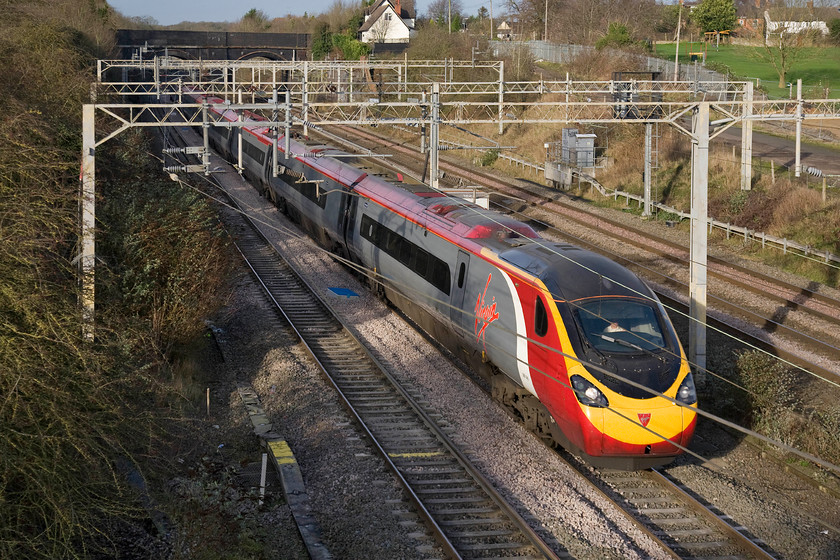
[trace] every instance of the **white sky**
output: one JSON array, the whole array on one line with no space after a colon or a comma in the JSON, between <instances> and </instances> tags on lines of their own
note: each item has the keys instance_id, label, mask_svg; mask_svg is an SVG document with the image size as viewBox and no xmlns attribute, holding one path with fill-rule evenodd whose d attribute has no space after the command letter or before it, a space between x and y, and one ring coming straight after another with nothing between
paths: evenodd
<instances>
[{"instance_id":1,"label":"white sky","mask_svg":"<svg viewBox=\"0 0 840 560\"><path fill-rule=\"evenodd\" d=\"M108 0L110 5L125 16L150 16L162 25L170 25L185 21L237 21L252 8L261 10L271 18L293 15L317 15L329 10L336 0L309 0L303 1L281 0L246 0L239 2L232 0ZM501 11L504 0L460 0L463 12L467 16L476 15L481 6L485 6L489 10L492 1L495 15ZM425 14L428 6L432 0L415 0L416 11L421 15ZM346 4L352 4L359 0L342 0Z\"/></svg>"}]
</instances>

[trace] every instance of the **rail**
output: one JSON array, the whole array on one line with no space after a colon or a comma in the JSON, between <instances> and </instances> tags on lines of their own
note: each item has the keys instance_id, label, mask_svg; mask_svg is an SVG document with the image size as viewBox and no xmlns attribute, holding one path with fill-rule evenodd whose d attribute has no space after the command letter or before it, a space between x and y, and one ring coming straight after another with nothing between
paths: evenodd
<instances>
[{"instance_id":1,"label":"rail","mask_svg":"<svg viewBox=\"0 0 840 560\"><path fill-rule=\"evenodd\" d=\"M719 230L725 232L727 240L733 235L742 237L747 241L761 242L762 248L770 247L782 250L783 254L790 252L797 253L805 257L817 256L827 264L835 263L840 264L840 256L827 250L821 251L807 245L785 238L777 237L763 232L759 232L743 227L709 218L708 221L710 234L713 230ZM690 213L681 211L661 203L651 202L651 206L655 207L664 212L677 216L681 219L690 219ZM645 202L642 196L614 189L611 194L614 200L624 197L628 206L631 199L638 202L640 206Z\"/></svg>"},{"instance_id":2,"label":"rail","mask_svg":"<svg viewBox=\"0 0 840 560\"><path fill-rule=\"evenodd\" d=\"M782 250L783 254L794 252L806 257L817 256L827 264L835 263L840 264L840 256L826 250L822 251L805 244L739 226L709 218L708 222L710 233L715 230L724 231L728 240L733 234L742 237L747 241L761 242L762 250L768 246ZM616 189L610 192L598 182L578 169L573 168L573 172L587 182L591 183L605 196L612 196L614 200L623 197L628 205L630 200L638 201L640 207L644 202L643 196ZM544 167L524 160L515 156L499 153L498 157L506 160L515 165L544 172ZM650 202L652 206L663 212L677 216L681 219L690 219L691 214L657 202Z\"/></svg>"}]
</instances>

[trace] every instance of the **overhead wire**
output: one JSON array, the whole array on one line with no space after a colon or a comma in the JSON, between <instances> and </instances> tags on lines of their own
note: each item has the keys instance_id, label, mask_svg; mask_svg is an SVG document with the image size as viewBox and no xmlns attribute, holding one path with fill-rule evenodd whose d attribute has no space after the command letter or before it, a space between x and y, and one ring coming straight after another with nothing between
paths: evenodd
<instances>
[{"instance_id":1,"label":"overhead wire","mask_svg":"<svg viewBox=\"0 0 840 560\"><path fill-rule=\"evenodd\" d=\"M304 241L313 247L328 254L333 258L336 258L345 264L377 282L387 281L409 293L414 291L411 287L391 279L383 277L375 271L371 271L362 266L347 259L338 257L313 243L308 237L296 233L292 230L284 227L280 228L257 217L256 221L270 228ZM731 428L749 435L752 435L759 439L825 467L826 468L840 472L837 467L821 459L771 439L712 414L693 407L690 407L698 413ZM624 377L617 375L603 369L602 373L609 375L638 388L672 401L672 403L681 406L685 406L664 395ZM552 348L550 349L567 358L594 368L598 370L603 368L576 357L567 354ZM209 197L223 205L245 215L249 215L244 210L238 209L210 195L199 189L195 189L204 195ZM523 364L528 367L537 371L541 374L547 376L556 382L573 391L574 389L551 375L541 371L530 364ZM432 298L436 303L451 307L449 303ZM183 185L189 188L196 188L183 182L179 177L178 182ZM625 417L625 419L640 426L640 423ZM427 297L427 294L419 292L415 295ZM683 449L703 460L705 459L693 453L689 450ZM619 411L612 410L612 412L624 417ZM660 434L656 434L659 438L668 439ZM519 333L513 333L508 333L520 337ZM209 182L209 177L202 177ZM219 186L217 183L210 182L215 186ZM529 339L536 344L540 342ZM521 361L518 357L514 357L517 361ZM504 349L498 348L501 352Z\"/></svg>"}]
</instances>

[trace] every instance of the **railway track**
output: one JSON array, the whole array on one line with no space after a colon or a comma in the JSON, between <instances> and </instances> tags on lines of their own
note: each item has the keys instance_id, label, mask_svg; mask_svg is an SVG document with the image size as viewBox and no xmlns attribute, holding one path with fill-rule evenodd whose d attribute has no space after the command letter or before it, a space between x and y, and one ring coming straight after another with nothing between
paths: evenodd
<instances>
[{"instance_id":1,"label":"railway track","mask_svg":"<svg viewBox=\"0 0 840 560\"><path fill-rule=\"evenodd\" d=\"M734 302L715 295L714 285L708 296L711 307L761 328L764 332L783 337L820 356L835 360L840 353L840 300L830 295L821 293L819 285L797 286L716 257L709 257L709 277L733 287L737 291L748 291L763 302L763 308L754 308L744 302ZM449 162L441 162L441 168L447 171L446 181L452 184L455 176L463 177L471 184L482 184L490 190L510 197L502 209L525 221L538 221L553 234L569 240L575 244L603 254L638 271L640 265L629 258L606 251L597 244L553 227L552 213L558 220L568 220L578 228L597 231L597 236L610 236L678 266L687 267L688 253L685 247L675 242L658 238L654 239L641 230L584 210L560 200L563 193L536 185L531 188L513 185L488 174L466 169ZM720 320L710 319L711 324L722 331L739 337L751 345L765 350L824 378L837 381L839 373L777 346L764 337L754 336L733 325ZM396 154L391 161L417 169L419 157L412 148L381 137L366 130L352 129L355 142L368 142L386 146ZM639 273L680 293L687 293L688 285L649 266ZM686 304L661 293L657 294L681 311L687 312Z\"/></svg>"},{"instance_id":2,"label":"railway track","mask_svg":"<svg viewBox=\"0 0 840 560\"><path fill-rule=\"evenodd\" d=\"M242 226L238 228L237 245L246 263L273 303L295 331L362 429L402 486L427 526L448 556L455 558L511 557L520 558L567 558L565 551L553 551L493 488L448 438L429 412L390 375L352 334L347 330L324 303L254 228Z\"/></svg>"},{"instance_id":3,"label":"railway track","mask_svg":"<svg viewBox=\"0 0 840 560\"><path fill-rule=\"evenodd\" d=\"M675 558L727 558L773 559L772 554L763 548L763 543L750 536L745 528L732 525L727 516L702 503L669 477L664 471L654 469L636 472L601 471L597 478L607 486L606 494L619 506L640 522L672 552Z\"/></svg>"},{"instance_id":4,"label":"railway track","mask_svg":"<svg viewBox=\"0 0 840 560\"><path fill-rule=\"evenodd\" d=\"M689 490L669 476L664 467L642 471L621 471L592 469L563 449L557 451L558 457L582 478L591 488L625 515L644 534L655 542L674 559L733 560L771 560L775 557L762 540L751 535L746 527L734 524L730 517L698 499ZM460 369L459 363L433 339L421 332L428 341L440 349ZM474 376L465 374L470 380L486 391ZM507 411L514 420L521 423L521 418L509 410ZM542 444L546 442L534 435Z\"/></svg>"},{"instance_id":5,"label":"railway track","mask_svg":"<svg viewBox=\"0 0 840 560\"><path fill-rule=\"evenodd\" d=\"M446 552L456 558L568 558L568 553L553 551L502 498L445 435L432 414L423 409L421 395L414 395L402 388L353 335L340 322L306 284L254 228L240 228L236 243L248 267L285 319L291 325L370 440L405 489L421 516ZM636 472L600 471L595 478L573 465L602 494L674 558L768 559L774 558L748 536L743 528L735 528L658 471Z\"/></svg>"}]
</instances>

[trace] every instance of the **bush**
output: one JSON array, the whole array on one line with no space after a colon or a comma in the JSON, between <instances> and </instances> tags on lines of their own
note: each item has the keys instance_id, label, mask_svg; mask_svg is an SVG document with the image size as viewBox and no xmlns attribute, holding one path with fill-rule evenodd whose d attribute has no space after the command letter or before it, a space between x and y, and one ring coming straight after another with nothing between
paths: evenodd
<instances>
[{"instance_id":1,"label":"bush","mask_svg":"<svg viewBox=\"0 0 840 560\"><path fill-rule=\"evenodd\" d=\"M829 36L831 41L836 45L840 46L840 18L835 18L830 21L828 25L829 29Z\"/></svg>"},{"instance_id":2,"label":"bush","mask_svg":"<svg viewBox=\"0 0 840 560\"><path fill-rule=\"evenodd\" d=\"M611 22L608 27L608 31L606 35L598 40L595 44L596 49L600 50L606 47L619 48L631 45L635 43L627 26L616 22Z\"/></svg>"},{"instance_id":3,"label":"bush","mask_svg":"<svg viewBox=\"0 0 840 560\"><path fill-rule=\"evenodd\" d=\"M480 165L484 167L489 167L493 165L497 161L499 154L499 149L493 149L485 152L484 153L480 160Z\"/></svg>"},{"instance_id":4,"label":"bush","mask_svg":"<svg viewBox=\"0 0 840 560\"><path fill-rule=\"evenodd\" d=\"M108 5L99 0L4 1L4 33L0 34L0 92L5 100L4 118L0 125L0 210L3 238L0 249L0 558L79 558L91 556L96 545L109 542L108 528L143 513L118 464L140 465L139 458L154 454L165 439L163 424L173 397L164 382L168 373L160 351L196 329L224 279L224 243L203 200L193 194L175 192L176 214L167 213L166 192L178 191L172 182L152 188L149 173L160 174L156 165L137 164L141 142L121 166L100 159L97 208L98 240L96 340L83 337L75 259L78 253L79 164L81 147L81 110L93 79L89 62L96 58L95 45L107 43L107 37L86 35L91 29L100 33ZM96 151L105 160L114 140ZM84 32L67 27L74 21L85 22Z\"/></svg>"},{"instance_id":5,"label":"bush","mask_svg":"<svg viewBox=\"0 0 840 560\"><path fill-rule=\"evenodd\" d=\"M100 219L110 226L101 233L100 250L109 256L105 287L100 298L120 307L126 317L143 325L166 356L175 345L186 343L203 332L205 318L225 300L224 287L232 261L228 251L228 239L220 225L215 211L200 192L162 177L158 167L149 163L150 141L136 128L114 143L113 167L133 170L131 179L102 181L101 191L107 203L99 213Z\"/></svg>"}]
</instances>

